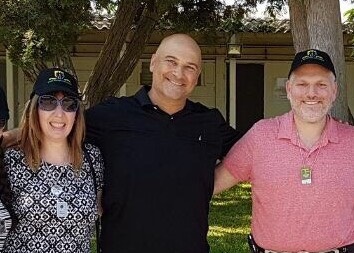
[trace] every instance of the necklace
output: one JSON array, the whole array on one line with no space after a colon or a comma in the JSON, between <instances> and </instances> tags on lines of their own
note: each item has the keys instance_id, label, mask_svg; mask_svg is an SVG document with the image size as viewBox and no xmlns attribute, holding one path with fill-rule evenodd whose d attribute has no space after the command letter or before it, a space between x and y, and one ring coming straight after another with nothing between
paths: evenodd
<instances>
[{"instance_id":1,"label":"necklace","mask_svg":"<svg viewBox=\"0 0 354 253\"><path fill-rule=\"evenodd\" d=\"M44 164L49 174L49 170L50 172L50 192L55 196L56 202L56 214L58 218L65 218L68 216L69 210L69 204L65 201L60 199L60 195L63 191L63 187L59 185L58 181L61 177L64 171L63 169L60 169L60 173L56 179L55 180L53 170L50 170L47 162L43 161Z\"/></svg>"},{"instance_id":2,"label":"necklace","mask_svg":"<svg viewBox=\"0 0 354 253\"><path fill-rule=\"evenodd\" d=\"M60 173L57 178L54 178L54 174L53 169L50 169L47 162L45 161L43 161L43 165L44 163L46 170L47 168L48 174L50 171L50 181L49 179L50 185L50 191L55 197L59 197L59 196L63 191L63 187L59 185L59 183L58 182L61 177L63 173L63 171L61 168Z\"/></svg>"},{"instance_id":3,"label":"necklace","mask_svg":"<svg viewBox=\"0 0 354 253\"><path fill-rule=\"evenodd\" d=\"M310 163L309 158L305 153L304 154L301 145L300 147L301 142L300 137L298 131L297 133L297 137L298 145L302 162L302 164L300 172L301 178L301 183L304 185L308 185L312 183L312 169L315 164L316 164L318 156L321 150L321 143L319 143L314 159L312 162L313 163ZM319 141L322 142L323 138L322 139L324 130L320 137Z\"/></svg>"}]
</instances>

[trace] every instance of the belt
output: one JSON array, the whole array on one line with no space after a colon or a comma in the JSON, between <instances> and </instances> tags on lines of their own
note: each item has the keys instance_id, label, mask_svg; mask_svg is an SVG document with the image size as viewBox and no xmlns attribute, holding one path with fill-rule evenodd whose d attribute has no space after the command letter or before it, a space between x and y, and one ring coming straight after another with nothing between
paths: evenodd
<instances>
[{"instance_id":1,"label":"belt","mask_svg":"<svg viewBox=\"0 0 354 253\"><path fill-rule=\"evenodd\" d=\"M325 251L315 252L304 251L294 252L297 253L354 253L354 244L349 244L351 245L348 245L334 249L330 249ZM257 245L255 245L257 249L257 252L262 253L293 253L291 252L282 252L270 250L264 249L262 248Z\"/></svg>"}]
</instances>

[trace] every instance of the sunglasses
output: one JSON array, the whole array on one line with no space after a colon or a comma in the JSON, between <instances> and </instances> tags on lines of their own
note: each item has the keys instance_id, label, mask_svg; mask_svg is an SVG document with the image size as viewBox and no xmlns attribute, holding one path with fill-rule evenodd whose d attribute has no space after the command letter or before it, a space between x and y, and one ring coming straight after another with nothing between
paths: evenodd
<instances>
[{"instance_id":1,"label":"sunglasses","mask_svg":"<svg viewBox=\"0 0 354 253\"><path fill-rule=\"evenodd\" d=\"M50 111L55 110L58 105L60 105L62 109L66 112L76 112L79 106L79 99L78 99L74 97L63 97L62 99L58 99L54 96L50 95L43 95L39 97L38 103L38 107L42 110L46 111Z\"/></svg>"}]
</instances>

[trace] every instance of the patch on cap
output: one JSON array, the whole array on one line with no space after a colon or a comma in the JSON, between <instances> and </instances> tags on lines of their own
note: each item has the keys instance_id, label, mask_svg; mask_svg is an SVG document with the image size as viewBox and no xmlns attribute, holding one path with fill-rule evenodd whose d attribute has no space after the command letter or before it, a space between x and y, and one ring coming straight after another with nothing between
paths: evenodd
<instances>
[{"instance_id":1,"label":"patch on cap","mask_svg":"<svg viewBox=\"0 0 354 253\"><path fill-rule=\"evenodd\" d=\"M310 59L317 60L324 62L325 61L323 57L319 55L318 56L318 51L316 50L311 49L306 51L306 55L302 57L302 61L305 61Z\"/></svg>"},{"instance_id":2,"label":"patch on cap","mask_svg":"<svg viewBox=\"0 0 354 253\"><path fill-rule=\"evenodd\" d=\"M54 70L54 77L48 79L48 84L53 83L51 82L56 82L60 81L61 82L65 82L70 85L72 85L71 81L69 79L65 78L65 75L63 71L59 70Z\"/></svg>"}]
</instances>

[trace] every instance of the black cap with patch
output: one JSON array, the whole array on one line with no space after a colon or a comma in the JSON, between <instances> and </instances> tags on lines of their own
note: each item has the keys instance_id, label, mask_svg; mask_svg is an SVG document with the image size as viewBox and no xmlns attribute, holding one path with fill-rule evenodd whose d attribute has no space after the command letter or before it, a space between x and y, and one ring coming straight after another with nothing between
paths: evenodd
<instances>
[{"instance_id":1,"label":"black cap with patch","mask_svg":"<svg viewBox=\"0 0 354 253\"><path fill-rule=\"evenodd\" d=\"M30 96L31 99L36 93L39 96L56 92L60 91L72 96L79 98L80 96L78 88L78 83L74 76L63 70L59 68L52 68L46 69L41 71L33 87L33 90Z\"/></svg>"},{"instance_id":2,"label":"black cap with patch","mask_svg":"<svg viewBox=\"0 0 354 253\"><path fill-rule=\"evenodd\" d=\"M294 58L289 72L288 77L289 78L292 72L299 67L305 64L317 64L331 71L334 75L336 77L335 69L331 59L329 55L325 52L315 49L311 49L300 52L297 53Z\"/></svg>"}]
</instances>

